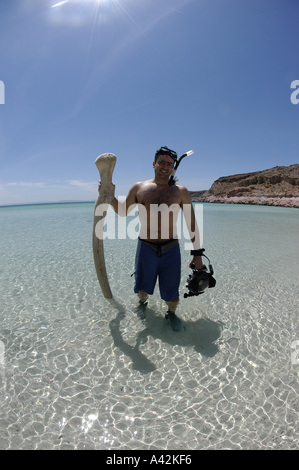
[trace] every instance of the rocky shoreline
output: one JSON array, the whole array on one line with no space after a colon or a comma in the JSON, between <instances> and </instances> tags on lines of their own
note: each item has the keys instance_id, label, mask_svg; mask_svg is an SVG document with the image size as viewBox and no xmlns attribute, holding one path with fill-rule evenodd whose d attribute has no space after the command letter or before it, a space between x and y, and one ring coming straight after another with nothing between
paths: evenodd
<instances>
[{"instance_id":1,"label":"rocky shoreline","mask_svg":"<svg viewBox=\"0 0 299 470\"><path fill-rule=\"evenodd\" d=\"M281 166L257 172L227 176L217 179L208 191L190 191L192 201L197 202L260 205L299 208L299 164L295 164L288 167Z\"/></svg>"},{"instance_id":2,"label":"rocky shoreline","mask_svg":"<svg viewBox=\"0 0 299 470\"><path fill-rule=\"evenodd\" d=\"M195 202L221 203L230 204L237 204L258 205L275 206L286 207L299 208L299 197L280 198L262 197L220 197L210 196L204 197L195 195L198 192L190 192L192 201Z\"/></svg>"}]
</instances>

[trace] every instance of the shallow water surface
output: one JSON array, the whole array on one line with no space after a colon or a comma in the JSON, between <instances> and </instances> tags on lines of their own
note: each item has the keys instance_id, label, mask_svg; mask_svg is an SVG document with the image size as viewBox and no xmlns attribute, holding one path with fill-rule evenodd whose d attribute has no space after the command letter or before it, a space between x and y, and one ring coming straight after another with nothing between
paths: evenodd
<instances>
[{"instance_id":1,"label":"shallow water surface","mask_svg":"<svg viewBox=\"0 0 299 470\"><path fill-rule=\"evenodd\" d=\"M94 269L91 246L93 203L0 207L0 271L1 275L0 338L0 449L298 449L298 387L299 353L298 309L299 260L298 245L299 213L296 209L250 206L205 204L203 211L204 247L213 264L217 285L200 296L184 299L185 281L189 273L189 256L181 240L182 256L181 301L177 312L184 324L184 331L174 333L164 318L166 310L157 290L150 299L146 311L139 311L133 289L133 276L136 240L104 240L106 263L114 299L110 304L102 296Z\"/></svg>"}]
</instances>

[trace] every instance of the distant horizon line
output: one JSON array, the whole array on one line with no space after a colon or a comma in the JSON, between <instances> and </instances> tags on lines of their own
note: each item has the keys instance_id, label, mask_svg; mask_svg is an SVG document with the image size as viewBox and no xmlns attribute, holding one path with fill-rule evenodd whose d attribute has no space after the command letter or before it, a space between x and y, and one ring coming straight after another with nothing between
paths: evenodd
<instances>
[{"instance_id":1,"label":"distant horizon line","mask_svg":"<svg viewBox=\"0 0 299 470\"><path fill-rule=\"evenodd\" d=\"M13 207L22 206L39 205L56 204L60 204L79 203L95 203L95 201L93 200L60 200L62 201L58 201L38 202L19 203L11 204L0 204L0 208L3 207Z\"/></svg>"},{"instance_id":2,"label":"distant horizon line","mask_svg":"<svg viewBox=\"0 0 299 470\"><path fill-rule=\"evenodd\" d=\"M80 204L85 203L95 203L96 199L93 200L64 200L56 201L38 202L18 203L4 204L0 204L0 208L7 207L32 206L33 205L40 205L61 204L67 204L76 203ZM208 190L200 190L198 191L190 191L190 193L204 192Z\"/></svg>"}]
</instances>

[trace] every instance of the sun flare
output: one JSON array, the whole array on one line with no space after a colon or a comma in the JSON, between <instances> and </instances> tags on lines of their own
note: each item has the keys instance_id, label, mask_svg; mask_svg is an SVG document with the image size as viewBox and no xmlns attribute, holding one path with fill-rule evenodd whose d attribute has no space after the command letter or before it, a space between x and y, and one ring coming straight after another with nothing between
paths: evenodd
<instances>
[{"instance_id":1,"label":"sun flare","mask_svg":"<svg viewBox=\"0 0 299 470\"><path fill-rule=\"evenodd\" d=\"M98 5L103 5L111 3L113 3L113 0L63 0L51 6L51 8L54 8L59 7L67 3L70 4L76 5L81 4L85 4L85 5L89 4Z\"/></svg>"},{"instance_id":2,"label":"sun flare","mask_svg":"<svg viewBox=\"0 0 299 470\"><path fill-rule=\"evenodd\" d=\"M123 0L65 0L57 1L53 0L53 4L51 6L53 21L57 23L64 23L78 25L86 23L86 21L91 21L94 23L105 23L109 19L120 14L123 14L132 20L131 16L128 12L127 7L122 4ZM133 2L136 0L130 0Z\"/></svg>"}]
</instances>

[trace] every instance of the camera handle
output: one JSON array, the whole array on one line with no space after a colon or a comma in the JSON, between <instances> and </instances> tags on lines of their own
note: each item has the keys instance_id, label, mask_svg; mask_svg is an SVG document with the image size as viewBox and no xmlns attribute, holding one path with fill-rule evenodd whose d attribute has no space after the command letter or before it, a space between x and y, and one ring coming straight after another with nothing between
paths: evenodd
<instances>
[{"instance_id":1,"label":"camera handle","mask_svg":"<svg viewBox=\"0 0 299 470\"><path fill-rule=\"evenodd\" d=\"M203 253L205 250L206 249L202 248L198 250L191 250L191 255L196 255L203 256L208 260L209 264L209 266L208 264L210 274L213 275L214 273L214 271L209 258ZM193 269L194 271L195 266L193 262L191 265L191 269ZM198 271L204 270L207 270L206 266L204 265L202 269Z\"/></svg>"}]
</instances>

